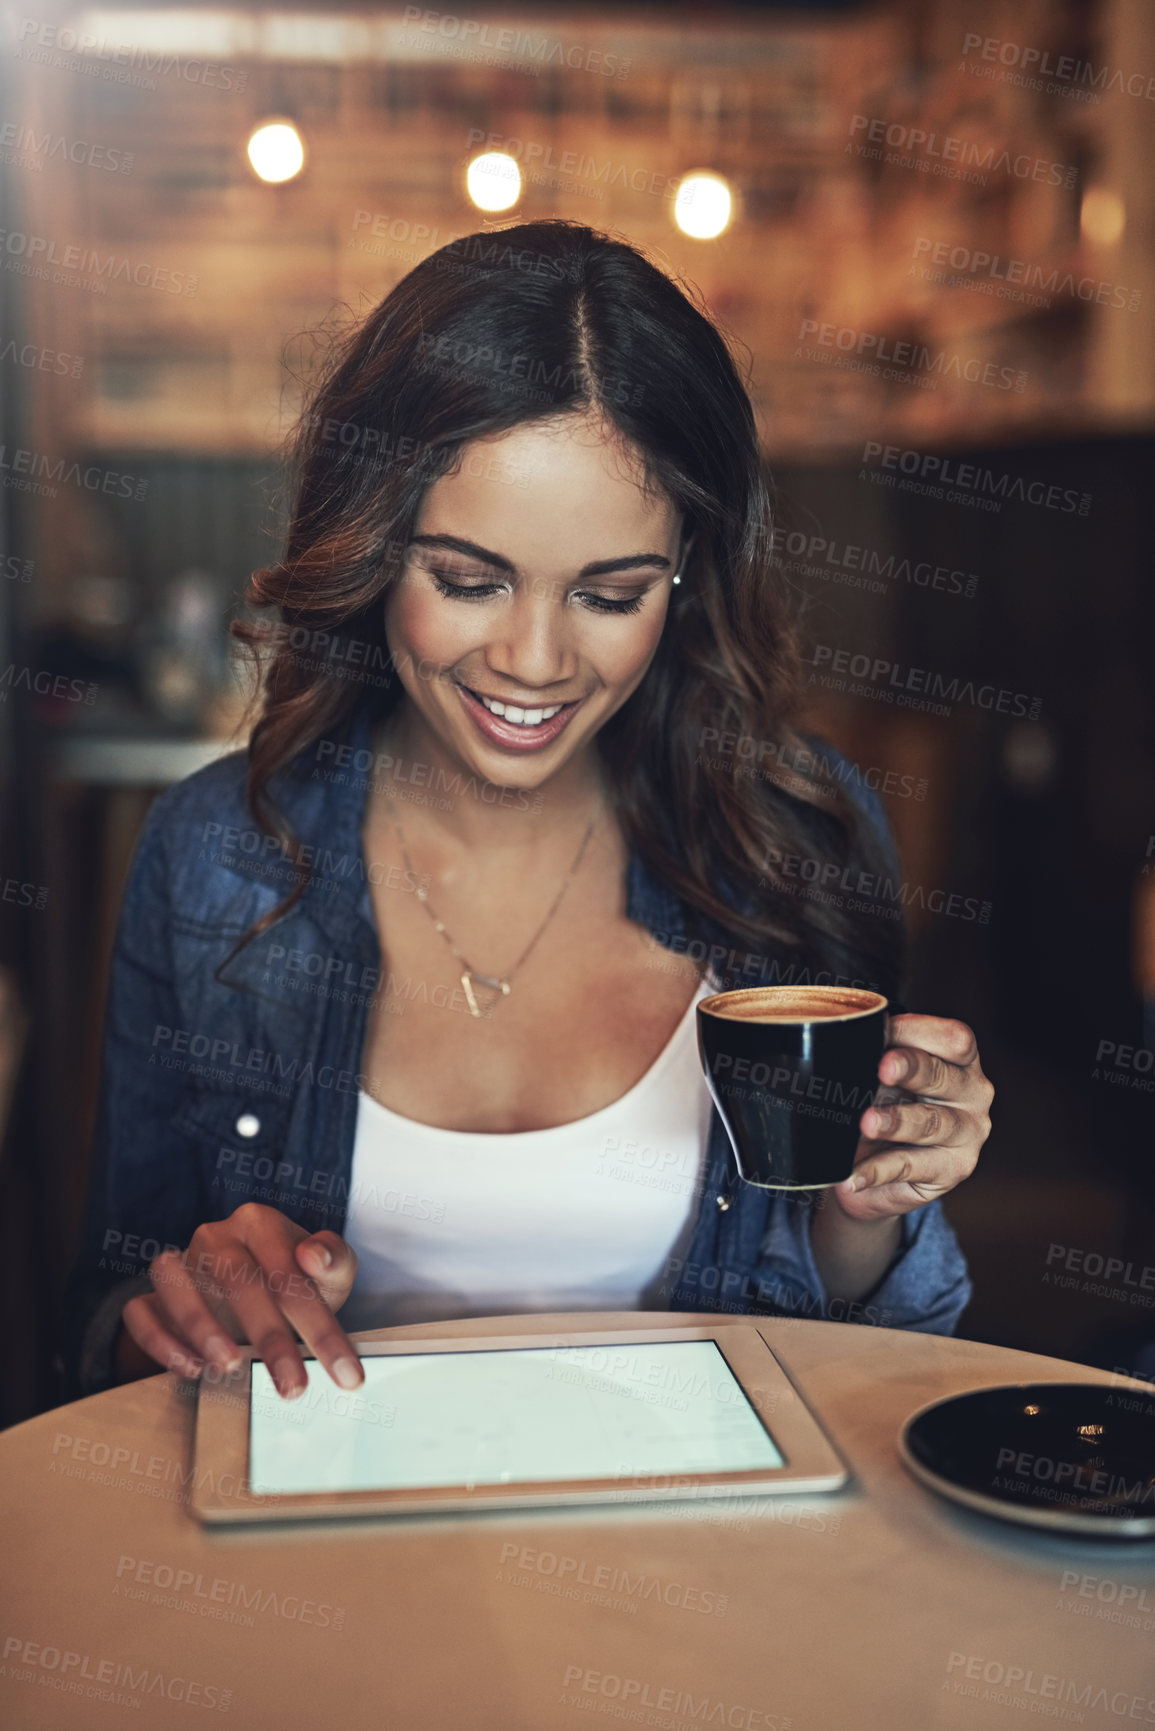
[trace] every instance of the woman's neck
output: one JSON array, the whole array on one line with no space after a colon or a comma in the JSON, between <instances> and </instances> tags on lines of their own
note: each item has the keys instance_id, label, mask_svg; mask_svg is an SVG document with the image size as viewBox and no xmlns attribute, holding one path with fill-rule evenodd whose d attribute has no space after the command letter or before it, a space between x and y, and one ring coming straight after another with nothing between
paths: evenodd
<instances>
[{"instance_id":1,"label":"woman's neck","mask_svg":"<svg viewBox=\"0 0 1155 1731\"><path fill-rule=\"evenodd\" d=\"M592 743L566 762L551 779L533 788L507 787L487 781L441 742L411 703L403 700L398 709L380 723L373 738L376 764L387 758L392 762L375 770L370 792L369 815L390 816L386 792L399 808L406 831L417 830L449 849L492 852L510 850L524 861L544 846L552 853L559 830L571 835L580 832L609 797L606 774Z\"/></svg>"}]
</instances>

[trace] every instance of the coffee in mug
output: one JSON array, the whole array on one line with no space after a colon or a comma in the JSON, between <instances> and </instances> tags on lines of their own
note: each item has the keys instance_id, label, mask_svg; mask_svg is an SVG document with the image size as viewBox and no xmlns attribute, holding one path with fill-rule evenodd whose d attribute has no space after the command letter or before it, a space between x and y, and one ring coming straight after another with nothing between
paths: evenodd
<instances>
[{"instance_id":1,"label":"coffee in mug","mask_svg":"<svg viewBox=\"0 0 1155 1731\"><path fill-rule=\"evenodd\" d=\"M850 1177L860 1136L859 1121L879 1090L878 1065L886 1045L888 1000L877 992L851 987L789 986L751 988L718 993L701 1000L697 1007L698 1044L709 1090L728 1132L741 1179L767 1188L806 1189L830 1186Z\"/></svg>"}]
</instances>

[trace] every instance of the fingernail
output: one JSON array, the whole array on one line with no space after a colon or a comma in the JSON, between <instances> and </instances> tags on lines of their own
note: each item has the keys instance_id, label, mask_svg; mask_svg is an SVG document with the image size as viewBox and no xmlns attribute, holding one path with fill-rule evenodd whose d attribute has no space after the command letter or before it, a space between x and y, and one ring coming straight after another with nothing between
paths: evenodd
<instances>
[{"instance_id":1,"label":"fingernail","mask_svg":"<svg viewBox=\"0 0 1155 1731\"><path fill-rule=\"evenodd\" d=\"M333 1367L333 1375L338 1384L344 1389L351 1390L361 1385L362 1377L359 1361L343 1355L335 1361Z\"/></svg>"},{"instance_id":2,"label":"fingernail","mask_svg":"<svg viewBox=\"0 0 1155 1731\"><path fill-rule=\"evenodd\" d=\"M846 1189L851 1192L860 1190L866 1187L867 1180L864 1174L854 1174L846 1182Z\"/></svg>"},{"instance_id":3,"label":"fingernail","mask_svg":"<svg viewBox=\"0 0 1155 1731\"><path fill-rule=\"evenodd\" d=\"M234 1371L242 1362L235 1343L220 1334L210 1336L205 1346L209 1357L220 1362L227 1371Z\"/></svg>"},{"instance_id":4,"label":"fingernail","mask_svg":"<svg viewBox=\"0 0 1155 1731\"><path fill-rule=\"evenodd\" d=\"M331 1250L324 1243L316 1242L309 1246L314 1255L325 1269L332 1267L333 1257Z\"/></svg>"},{"instance_id":5,"label":"fingernail","mask_svg":"<svg viewBox=\"0 0 1155 1731\"><path fill-rule=\"evenodd\" d=\"M296 1380L298 1368L294 1360L287 1357L276 1360L273 1368L273 1376L279 1392L284 1399L297 1400L304 1391L304 1387Z\"/></svg>"}]
</instances>

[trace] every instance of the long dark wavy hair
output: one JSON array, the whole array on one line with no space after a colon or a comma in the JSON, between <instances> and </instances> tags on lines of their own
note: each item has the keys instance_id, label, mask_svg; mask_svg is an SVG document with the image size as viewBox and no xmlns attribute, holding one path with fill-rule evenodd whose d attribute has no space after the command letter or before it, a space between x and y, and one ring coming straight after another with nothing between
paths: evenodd
<instances>
[{"instance_id":1,"label":"long dark wavy hair","mask_svg":"<svg viewBox=\"0 0 1155 1731\"><path fill-rule=\"evenodd\" d=\"M901 922L846 907L846 896L807 893L820 864L886 873L887 859L823 753L811 751L791 726L801 687L798 618L771 551L771 501L749 398L727 344L693 297L630 245L576 223L552 219L469 235L437 251L410 271L331 353L290 445L291 513L283 559L252 576L245 600L279 612L273 623L233 623L257 659L259 712L250 737L247 794L255 822L291 855L297 842L270 792L270 781L323 735L342 731L359 697L341 645L381 666L388 661L383 602L399 574L424 490L457 464L467 443L535 419L594 411L642 454L647 478L683 511L693 545L651 665L638 689L597 735L627 841L683 903L689 927L705 942L725 934L803 970L865 980L894 996L901 966ZM242 944L285 914L308 886L305 866L292 893L246 934ZM788 776L750 773L749 752L762 764L791 764ZM296 646L324 632L328 653L308 658ZM383 715L403 694L395 677L381 700Z\"/></svg>"}]
</instances>

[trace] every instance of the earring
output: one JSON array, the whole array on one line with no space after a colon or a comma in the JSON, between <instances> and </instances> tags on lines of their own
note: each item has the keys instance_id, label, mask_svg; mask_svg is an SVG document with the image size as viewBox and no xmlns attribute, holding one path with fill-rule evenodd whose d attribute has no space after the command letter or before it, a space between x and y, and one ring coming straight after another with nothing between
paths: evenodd
<instances>
[{"instance_id":1,"label":"earring","mask_svg":"<svg viewBox=\"0 0 1155 1731\"><path fill-rule=\"evenodd\" d=\"M682 573L686 561L693 546L694 537L692 534L683 549L678 569L672 579L672 585L680 585L682 580Z\"/></svg>"}]
</instances>

